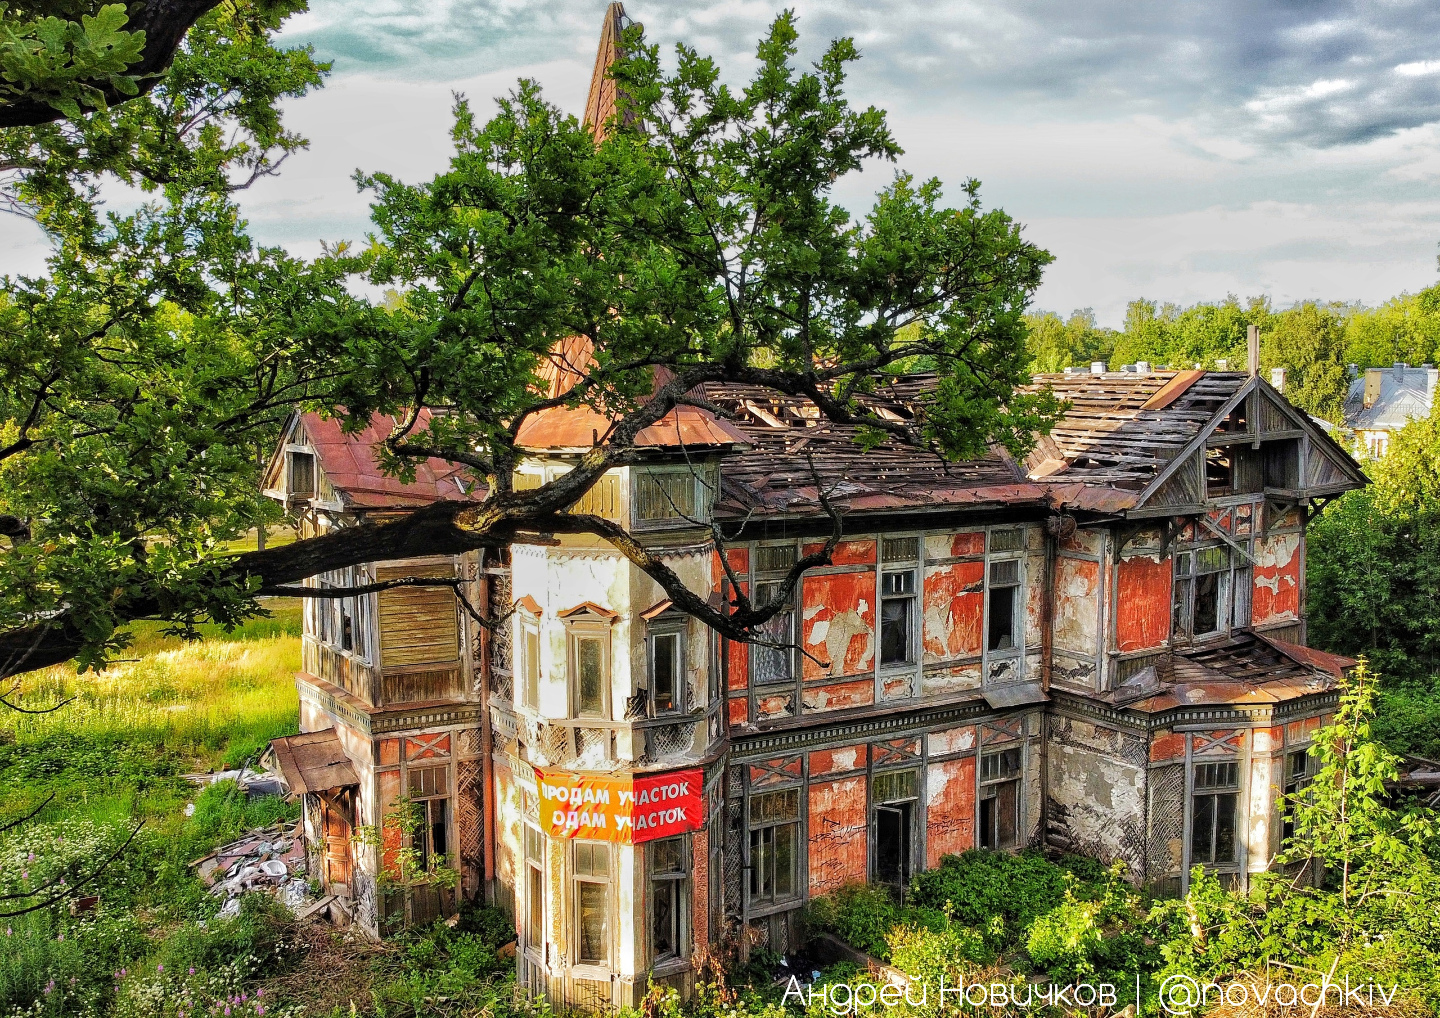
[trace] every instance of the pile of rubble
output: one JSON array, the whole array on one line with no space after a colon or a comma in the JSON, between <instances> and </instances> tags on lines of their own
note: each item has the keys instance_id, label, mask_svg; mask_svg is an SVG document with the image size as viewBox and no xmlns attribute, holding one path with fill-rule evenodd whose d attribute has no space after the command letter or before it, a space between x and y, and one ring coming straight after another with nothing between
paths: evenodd
<instances>
[{"instance_id":1,"label":"pile of rubble","mask_svg":"<svg viewBox=\"0 0 1440 1018\"><path fill-rule=\"evenodd\" d=\"M292 824L281 823L249 832L244 836L191 863L197 874L210 888L210 894L226 897L226 902L218 915L225 916L238 913L240 896L248 891L260 890L272 894L297 914L313 901L307 874L307 860L300 822Z\"/></svg>"}]
</instances>

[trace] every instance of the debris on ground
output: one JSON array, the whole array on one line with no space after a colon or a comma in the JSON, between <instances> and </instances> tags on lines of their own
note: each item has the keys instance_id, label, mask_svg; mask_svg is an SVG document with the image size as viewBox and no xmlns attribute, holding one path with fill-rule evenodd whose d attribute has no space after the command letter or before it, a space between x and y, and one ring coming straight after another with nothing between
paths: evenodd
<instances>
[{"instance_id":1,"label":"debris on ground","mask_svg":"<svg viewBox=\"0 0 1440 1018\"><path fill-rule=\"evenodd\" d=\"M249 891L259 890L271 894L297 914L314 901L307 875L308 863L300 823L281 823L247 832L244 836L189 864L209 887L211 894L228 899L218 914L222 917L238 913L240 896Z\"/></svg>"},{"instance_id":2,"label":"debris on ground","mask_svg":"<svg viewBox=\"0 0 1440 1018\"><path fill-rule=\"evenodd\" d=\"M206 773L195 773L182 776L196 786L203 787L225 780L233 780L248 799L264 796L284 796L287 791L280 777L268 771L257 771L245 766L237 769Z\"/></svg>"}]
</instances>

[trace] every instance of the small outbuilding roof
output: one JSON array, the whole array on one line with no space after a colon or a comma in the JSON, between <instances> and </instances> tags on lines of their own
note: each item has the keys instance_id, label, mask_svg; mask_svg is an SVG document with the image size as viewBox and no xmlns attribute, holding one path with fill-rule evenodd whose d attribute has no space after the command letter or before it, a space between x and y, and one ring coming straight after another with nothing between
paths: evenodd
<instances>
[{"instance_id":1,"label":"small outbuilding roof","mask_svg":"<svg viewBox=\"0 0 1440 1018\"><path fill-rule=\"evenodd\" d=\"M358 779L334 728L322 731L307 733L272 740L269 751L292 793L298 794L319 792L358 784Z\"/></svg>"}]
</instances>

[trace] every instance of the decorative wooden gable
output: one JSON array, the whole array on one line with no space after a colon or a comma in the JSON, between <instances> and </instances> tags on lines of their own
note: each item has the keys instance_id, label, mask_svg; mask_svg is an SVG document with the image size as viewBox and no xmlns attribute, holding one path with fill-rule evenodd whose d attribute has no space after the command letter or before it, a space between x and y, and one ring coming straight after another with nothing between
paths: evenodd
<instances>
[{"instance_id":1,"label":"decorative wooden gable","mask_svg":"<svg viewBox=\"0 0 1440 1018\"><path fill-rule=\"evenodd\" d=\"M282 437L268 463L263 478L263 490L266 495L281 501L290 507L300 504L313 504L334 508L340 505L338 495L321 465L317 451L307 433L301 415L292 414L282 433Z\"/></svg>"}]
</instances>

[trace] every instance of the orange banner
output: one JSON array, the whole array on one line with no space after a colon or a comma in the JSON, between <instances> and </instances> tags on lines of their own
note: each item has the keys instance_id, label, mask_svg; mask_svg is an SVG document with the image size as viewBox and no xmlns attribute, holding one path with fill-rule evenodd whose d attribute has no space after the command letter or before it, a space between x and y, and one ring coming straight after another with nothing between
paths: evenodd
<instances>
[{"instance_id":1,"label":"orange banner","mask_svg":"<svg viewBox=\"0 0 1440 1018\"><path fill-rule=\"evenodd\" d=\"M552 837L610 841L623 844L638 844L699 829L703 824L703 773L700 769L632 776L588 775L536 768L535 772L540 799L540 820Z\"/></svg>"}]
</instances>

